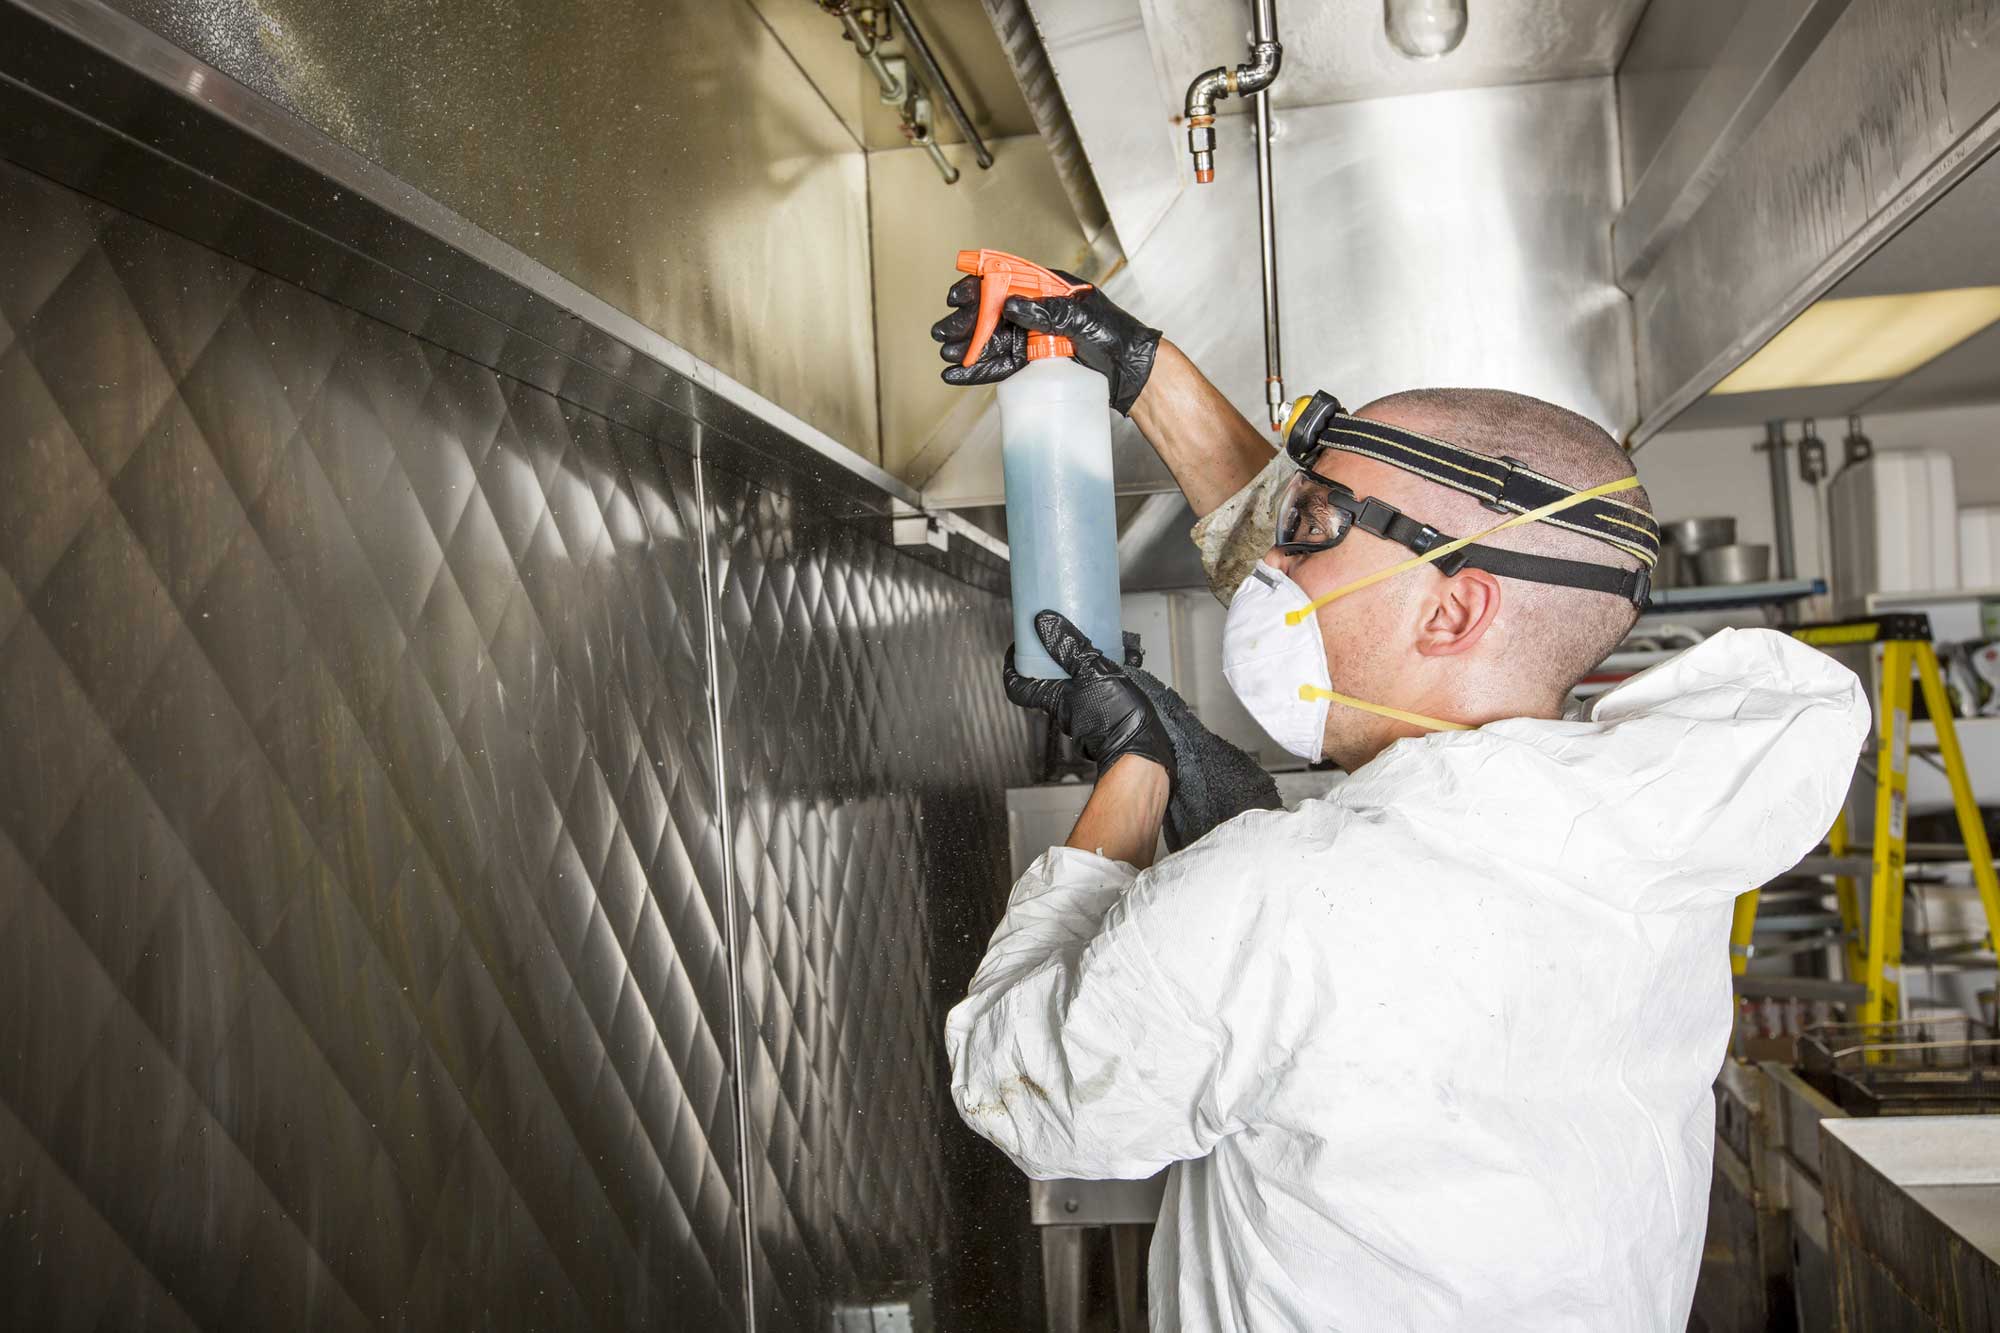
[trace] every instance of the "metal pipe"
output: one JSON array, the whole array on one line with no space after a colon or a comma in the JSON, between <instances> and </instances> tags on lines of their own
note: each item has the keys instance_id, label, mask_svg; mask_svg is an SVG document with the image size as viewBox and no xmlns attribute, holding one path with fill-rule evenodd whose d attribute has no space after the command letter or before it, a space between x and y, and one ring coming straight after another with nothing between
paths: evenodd
<instances>
[{"instance_id":1,"label":"metal pipe","mask_svg":"<svg viewBox=\"0 0 2000 1333\"><path fill-rule=\"evenodd\" d=\"M1774 525L1774 543L1780 580L1790 580L1796 577L1793 520L1789 473L1786 460L1787 443L1783 420L1768 422L1766 441L1762 448L1767 452Z\"/></svg>"},{"instance_id":2,"label":"metal pipe","mask_svg":"<svg viewBox=\"0 0 2000 1333\"><path fill-rule=\"evenodd\" d=\"M1230 71L1225 67L1216 67L1197 76L1187 90L1184 112L1188 127L1188 140L1197 184L1211 183L1214 178L1213 162L1214 136L1214 103L1229 94Z\"/></svg>"},{"instance_id":3,"label":"metal pipe","mask_svg":"<svg viewBox=\"0 0 2000 1333\"><path fill-rule=\"evenodd\" d=\"M1275 0L1254 0L1251 60L1232 69L1220 66L1198 75L1186 90L1184 109L1197 184L1207 184L1213 181L1214 103L1231 95L1249 96L1263 92L1273 83L1282 65L1282 47L1276 37Z\"/></svg>"},{"instance_id":4,"label":"metal pipe","mask_svg":"<svg viewBox=\"0 0 2000 1333\"><path fill-rule=\"evenodd\" d=\"M944 183L948 185L957 183L960 175L958 170L945 155L940 145L932 134L926 133L923 137L914 141L927 152L939 172Z\"/></svg>"},{"instance_id":5,"label":"metal pipe","mask_svg":"<svg viewBox=\"0 0 2000 1333\"><path fill-rule=\"evenodd\" d=\"M906 78L907 62L901 55L886 59L881 53L881 44L867 26L861 22L850 3L842 0L838 3L823 3L822 7L840 19L848 40L877 78L881 100L887 105L900 105L902 129L912 145L924 148L946 185L955 184L961 175L943 151L932 132L929 101L921 95L921 86Z\"/></svg>"},{"instance_id":6,"label":"metal pipe","mask_svg":"<svg viewBox=\"0 0 2000 1333\"><path fill-rule=\"evenodd\" d=\"M1254 0L1251 61L1232 70L1220 66L1197 77L1188 87L1184 108L1197 185L1213 181L1214 104L1228 95L1251 96L1254 108L1266 370L1265 396L1272 429L1281 429L1286 416L1286 395L1283 381L1275 225L1274 176L1270 147L1273 127L1268 95L1282 64L1282 47L1277 38L1274 0Z\"/></svg>"},{"instance_id":7,"label":"metal pipe","mask_svg":"<svg viewBox=\"0 0 2000 1333\"><path fill-rule=\"evenodd\" d=\"M1259 217L1266 372L1266 402L1272 430L1281 429L1287 416L1280 337L1279 296L1275 227L1274 182L1270 148L1271 126L1268 89L1254 94L1256 149L1259 190Z\"/></svg>"},{"instance_id":8,"label":"metal pipe","mask_svg":"<svg viewBox=\"0 0 2000 1333\"><path fill-rule=\"evenodd\" d=\"M977 164L983 169L988 169L994 164L992 154L973 125L950 82L945 75L904 0L890 0L890 7L901 28L909 53L916 61L924 78L943 101L948 112L967 143L973 149Z\"/></svg>"},{"instance_id":9,"label":"metal pipe","mask_svg":"<svg viewBox=\"0 0 2000 1333\"><path fill-rule=\"evenodd\" d=\"M1252 10L1253 42L1260 45L1276 43L1275 0L1253 0ZM1276 77L1275 63L1272 70L1272 77Z\"/></svg>"},{"instance_id":10,"label":"metal pipe","mask_svg":"<svg viewBox=\"0 0 2000 1333\"><path fill-rule=\"evenodd\" d=\"M873 37L859 21L848 5L831 10L842 23L848 40L868 65L878 81L880 95L884 102L901 102L906 93L902 82L887 66Z\"/></svg>"}]
</instances>

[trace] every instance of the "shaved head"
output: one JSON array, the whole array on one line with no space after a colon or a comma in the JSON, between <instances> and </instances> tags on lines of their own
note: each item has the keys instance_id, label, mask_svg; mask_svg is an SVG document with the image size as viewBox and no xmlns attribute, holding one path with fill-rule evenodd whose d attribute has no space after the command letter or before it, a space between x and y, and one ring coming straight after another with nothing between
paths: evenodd
<instances>
[{"instance_id":1,"label":"shaved head","mask_svg":"<svg viewBox=\"0 0 2000 1333\"><path fill-rule=\"evenodd\" d=\"M1306 550L1272 547L1263 563L1291 580L1312 604L1334 693L1396 711L1335 705L1326 710L1321 752L1351 771L1399 739L1423 733L1428 718L1471 727L1510 718L1562 716L1569 690L1603 660L1631 628L1637 612L1621 595L1520 579L1468 564L1447 575L1434 564L1412 565L1410 549L1395 539L1361 530L1358 538ZM1494 390L1434 389L1401 393L1370 403L1358 415L1497 458L1510 458L1546 478L1579 491L1635 477L1631 462L1612 437L1580 415L1524 395ZM1316 452L1312 472L1363 500L1374 500L1454 538L1474 538L1505 519L1463 492L1368 453L1331 447ZM1621 570L1638 568L1640 557L1584 533L1538 521L1479 538L1483 545ZM1651 514L1643 490L1619 491L1611 501Z\"/></svg>"},{"instance_id":2,"label":"shaved head","mask_svg":"<svg viewBox=\"0 0 2000 1333\"><path fill-rule=\"evenodd\" d=\"M1609 434L1581 415L1539 399L1503 390L1446 388L1408 391L1377 399L1357 414L1432 436L1496 457L1510 457L1543 475L1578 491L1636 475L1628 455ZM1629 602L1605 593L1509 579L1505 588L1515 621L1510 641L1516 669L1562 696L1606 657L1630 631L1638 614ZM1506 530L1482 541L1485 546L1637 569L1641 561L1610 544L1539 521ZM1462 537L1492 526L1502 518L1470 497L1435 485L1427 490L1420 517L1445 532ZM1652 508L1643 488L1619 492L1615 500L1650 513Z\"/></svg>"}]
</instances>

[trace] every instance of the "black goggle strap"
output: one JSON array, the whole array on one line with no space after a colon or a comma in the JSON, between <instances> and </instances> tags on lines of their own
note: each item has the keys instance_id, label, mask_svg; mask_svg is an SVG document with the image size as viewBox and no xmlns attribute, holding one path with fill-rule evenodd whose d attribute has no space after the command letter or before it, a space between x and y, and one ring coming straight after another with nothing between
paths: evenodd
<instances>
[{"instance_id":1,"label":"black goggle strap","mask_svg":"<svg viewBox=\"0 0 2000 1333\"><path fill-rule=\"evenodd\" d=\"M1575 493L1574 489L1541 475L1512 458L1497 458L1413 432L1345 414L1329 396L1324 400L1332 411L1306 409L1287 446L1296 464L1309 468L1312 454L1322 447L1356 453L1411 472L1475 498L1499 512L1528 513ZM1649 571L1658 559L1661 538L1656 522L1643 511L1608 497L1596 497L1540 521L1600 540L1639 559ZM1510 554L1510 558L1565 565L1586 563ZM1571 586L1597 586L1562 579Z\"/></svg>"},{"instance_id":2,"label":"black goggle strap","mask_svg":"<svg viewBox=\"0 0 2000 1333\"><path fill-rule=\"evenodd\" d=\"M1629 569L1475 545L1448 554L1433 563L1447 577L1465 568L1480 569L1497 576L1613 594L1643 609L1650 597L1651 566ZM1396 542L1419 556L1454 539L1371 497L1360 501L1354 526Z\"/></svg>"}]
</instances>

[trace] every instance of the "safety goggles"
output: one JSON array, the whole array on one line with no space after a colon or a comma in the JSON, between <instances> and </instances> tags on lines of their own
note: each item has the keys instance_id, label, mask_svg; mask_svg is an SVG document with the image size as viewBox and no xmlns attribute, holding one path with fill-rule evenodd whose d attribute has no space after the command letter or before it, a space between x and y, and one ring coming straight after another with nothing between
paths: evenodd
<instances>
[{"instance_id":1,"label":"safety goggles","mask_svg":"<svg viewBox=\"0 0 2000 1333\"><path fill-rule=\"evenodd\" d=\"M1287 555L1306 555L1338 547L1354 528L1396 541L1420 555L1446 539L1433 528L1408 518L1397 508L1373 497L1361 498L1343 484L1304 469L1295 472L1276 499L1273 516L1274 547Z\"/></svg>"},{"instance_id":2,"label":"safety goggles","mask_svg":"<svg viewBox=\"0 0 2000 1333\"><path fill-rule=\"evenodd\" d=\"M1346 414L1335 397L1323 392L1300 401L1288 430L1287 452L1298 470L1279 495L1273 517L1276 549L1285 554L1302 555L1337 547L1354 528L1400 544L1419 557L1457 540L1379 500L1359 497L1350 489L1311 470L1315 461L1328 450L1362 454L1470 495L1495 512L1522 516L1534 513L1542 521L1598 539L1640 560L1638 570L1465 544L1432 561L1446 577L1473 567L1499 576L1610 593L1642 607L1647 603L1660 538L1650 514L1603 494L1581 494L1508 458L1496 458L1427 436Z\"/></svg>"}]
</instances>

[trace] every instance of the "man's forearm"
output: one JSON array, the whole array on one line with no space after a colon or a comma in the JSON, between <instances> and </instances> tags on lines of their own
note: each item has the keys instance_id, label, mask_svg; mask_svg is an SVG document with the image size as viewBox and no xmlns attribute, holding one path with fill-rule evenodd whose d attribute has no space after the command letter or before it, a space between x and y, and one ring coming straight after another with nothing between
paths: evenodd
<instances>
[{"instance_id":1,"label":"man's forearm","mask_svg":"<svg viewBox=\"0 0 2000 1333\"><path fill-rule=\"evenodd\" d=\"M1142 870L1152 863L1170 794L1170 781L1166 770L1158 763L1139 755L1125 755L1101 775L1067 843L1068 847L1091 851Z\"/></svg>"},{"instance_id":2,"label":"man's forearm","mask_svg":"<svg viewBox=\"0 0 2000 1333\"><path fill-rule=\"evenodd\" d=\"M1167 465L1197 517L1205 515L1254 479L1272 459L1274 444L1246 419L1175 345L1163 337L1144 388L1132 408L1131 418Z\"/></svg>"}]
</instances>

